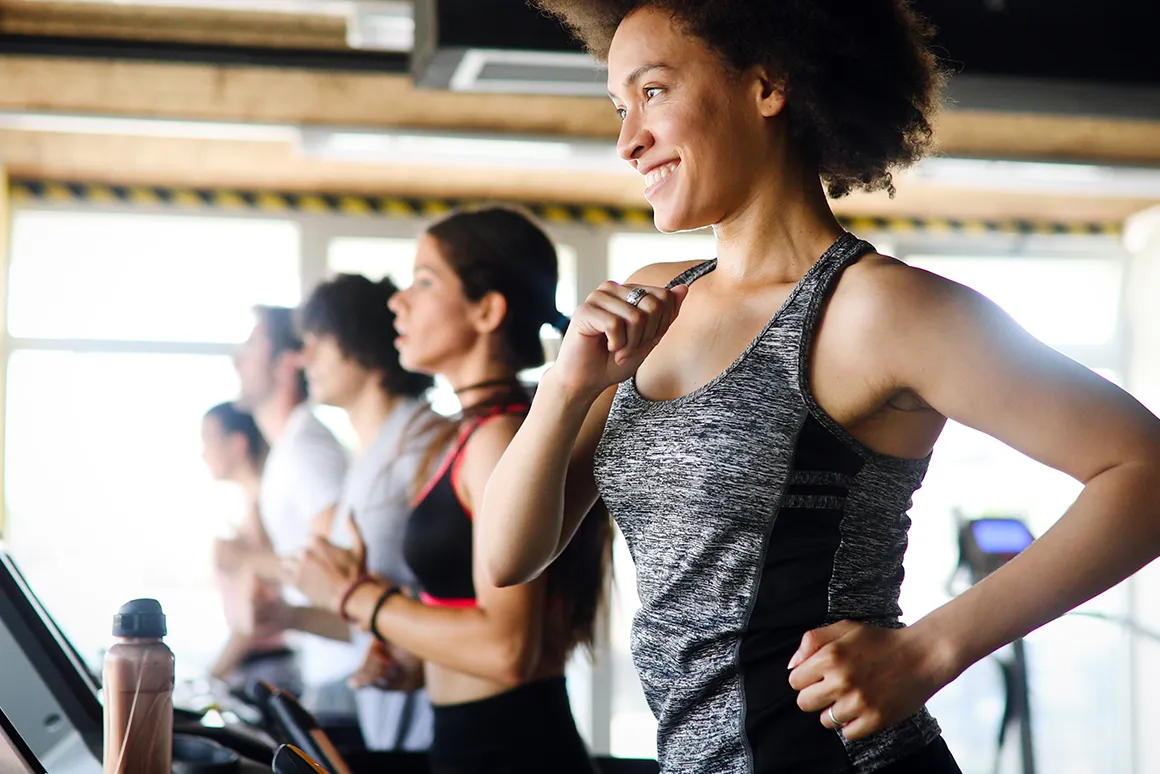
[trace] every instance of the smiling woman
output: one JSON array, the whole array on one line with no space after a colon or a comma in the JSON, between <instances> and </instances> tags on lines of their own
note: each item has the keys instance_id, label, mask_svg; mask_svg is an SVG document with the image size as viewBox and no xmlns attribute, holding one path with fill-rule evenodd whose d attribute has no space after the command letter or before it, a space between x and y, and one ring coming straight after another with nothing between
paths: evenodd
<instances>
[{"instance_id":1,"label":"smiling woman","mask_svg":"<svg viewBox=\"0 0 1160 774\"><path fill-rule=\"evenodd\" d=\"M736 130L739 126L715 119L731 97L749 98L753 95L725 90L698 93L702 101L694 106L683 99L693 92L697 79L716 78L716 68L703 65L721 63L736 77L758 66L773 76L769 86L782 92L787 131L797 152L814 163L832 197L856 190L893 189L889 167L911 163L921 157L931 145L931 117L937 108L942 77L926 44L933 32L904 2L820 3L803 0L758 4L746 2L706 3L691 0L645 3L634 0L591 2L584 0L543 0L538 5L566 20L599 59L608 60L613 73L613 39L621 22L635 10L646 5L671 18L689 36L666 41L633 39L631 53L641 65L628 70L622 83L610 83L610 92L619 112L626 120L636 113L627 107L664 101L661 111L692 110L706 121L703 130ZM651 157L637 167L663 177L680 159ZM705 138L719 141L723 163L751 165L752 158L728 158L728 151L740 145L727 136ZM751 123L749 130L763 131L763 124ZM867 111L873 111L874 122L863 120Z\"/></svg>"},{"instance_id":2,"label":"smiling woman","mask_svg":"<svg viewBox=\"0 0 1160 774\"><path fill-rule=\"evenodd\" d=\"M940 76L927 45L928 31L903 0L728 0L709 4L682 0L539 0L570 23L608 65L610 96L623 121L617 150L646 180L657 227L664 232L714 228L716 259L645 266L623 285L607 282L580 305L528 414L491 476L477 521L479 552L493 584L525 583L552 567L598 495L608 504L632 552L640 601L632 636L633 658L657 724L661 771L688 774L953 774L959 770L925 704L931 696L984 656L1108 588L1160 554L1160 423L1129 395L1029 336L994 304L968 288L885 256L838 225L825 195L891 188L891 172L926 150ZM898 605L912 496L926 475L932 450L949 418L977 429L1085 485L1062 519L1020 556L964 594L906 628Z\"/></svg>"}]
</instances>

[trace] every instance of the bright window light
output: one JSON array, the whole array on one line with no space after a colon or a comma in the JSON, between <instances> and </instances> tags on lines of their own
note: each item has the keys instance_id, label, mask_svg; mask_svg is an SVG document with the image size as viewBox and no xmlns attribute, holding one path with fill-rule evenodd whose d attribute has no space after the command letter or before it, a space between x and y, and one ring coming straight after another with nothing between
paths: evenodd
<instances>
[{"instance_id":1,"label":"bright window light","mask_svg":"<svg viewBox=\"0 0 1160 774\"><path fill-rule=\"evenodd\" d=\"M23 211L14 215L10 277L9 331L15 337L228 343L244 341L253 325L253 304L295 306L300 298L299 238L297 225L286 221L161 215Z\"/></svg>"},{"instance_id":2,"label":"bright window light","mask_svg":"<svg viewBox=\"0 0 1160 774\"><path fill-rule=\"evenodd\" d=\"M241 494L231 485L213 483L201 458L200 419L209 406L237 396L237 377L228 356L91 354L20 350L11 355L8 371L5 487L8 511L4 538L35 589L88 661L98 661L99 650L110 645L109 627L114 613L123 602L146 595L162 602L169 622L168 644L178 653L178 679L203 675L228 633L212 578L211 540L243 515Z\"/></svg>"},{"instance_id":3,"label":"bright window light","mask_svg":"<svg viewBox=\"0 0 1160 774\"><path fill-rule=\"evenodd\" d=\"M1098 345L1111 341L1117 330L1123 269L1118 261L1086 258L1062 259L1019 257L987 258L910 255L906 257L906 263L941 275L978 291L999 305L1032 335L1051 346Z\"/></svg>"},{"instance_id":4,"label":"bright window light","mask_svg":"<svg viewBox=\"0 0 1160 774\"><path fill-rule=\"evenodd\" d=\"M716 251L715 237L711 234L618 233L611 237L609 243L609 278L616 282L623 283L637 270L654 263L701 261L715 257Z\"/></svg>"},{"instance_id":5,"label":"bright window light","mask_svg":"<svg viewBox=\"0 0 1160 774\"><path fill-rule=\"evenodd\" d=\"M328 269L330 274L352 274L361 275L376 282L388 276L398 288L407 288L411 285L417 240L373 237L340 237L330 240L328 255Z\"/></svg>"}]
</instances>

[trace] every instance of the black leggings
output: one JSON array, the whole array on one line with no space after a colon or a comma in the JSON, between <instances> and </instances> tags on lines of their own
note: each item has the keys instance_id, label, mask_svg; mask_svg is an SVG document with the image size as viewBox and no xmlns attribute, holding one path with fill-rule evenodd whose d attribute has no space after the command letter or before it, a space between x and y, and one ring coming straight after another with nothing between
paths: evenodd
<instances>
[{"instance_id":1,"label":"black leggings","mask_svg":"<svg viewBox=\"0 0 1160 774\"><path fill-rule=\"evenodd\" d=\"M431 771L436 774L592 774L596 771L574 722L563 676L525 685L499 695L475 702L434 707L434 738L430 751Z\"/></svg>"},{"instance_id":2,"label":"black leggings","mask_svg":"<svg viewBox=\"0 0 1160 774\"><path fill-rule=\"evenodd\" d=\"M963 774L941 736L918 752L883 768L876 774Z\"/></svg>"}]
</instances>

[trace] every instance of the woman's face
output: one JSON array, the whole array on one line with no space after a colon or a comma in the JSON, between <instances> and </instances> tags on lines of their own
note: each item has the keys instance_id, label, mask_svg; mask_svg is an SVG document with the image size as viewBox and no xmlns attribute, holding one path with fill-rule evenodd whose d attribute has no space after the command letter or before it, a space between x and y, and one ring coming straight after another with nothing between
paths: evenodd
<instances>
[{"instance_id":1,"label":"woman's face","mask_svg":"<svg viewBox=\"0 0 1160 774\"><path fill-rule=\"evenodd\" d=\"M441 245L434 237L425 234L419 239L414 264L413 282L410 287L395 294L388 304L395 316L396 344L402 366L407 370L428 374L445 373L454 362L472 350L480 335L471 322L475 304L464 295L462 282L444 258Z\"/></svg>"},{"instance_id":2,"label":"woman's face","mask_svg":"<svg viewBox=\"0 0 1160 774\"><path fill-rule=\"evenodd\" d=\"M370 381L375 375L356 360L345 355L339 345L335 336L330 334L322 335L307 333L303 336L302 361L311 397L320 403L343 408L349 407Z\"/></svg>"},{"instance_id":3,"label":"woman's face","mask_svg":"<svg viewBox=\"0 0 1160 774\"><path fill-rule=\"evenodd\" d=\"M214 417L210 416L203 419L201 433L203 448L203 458L213 479L217 481L230 480L240 462L237 448L238 444L224 430L220 422ZM240 456L244 456L245 452L243 448Z\"/></svg>"},{"instance_id":4,"label":"woman's face","mask_svg":"<svg viewBox=\"0 0 1160 774\"><path fill-rule=\"evenodd\" d=\"M699 39L682 31L665 11L646 7L627 16L616 32L609 53L609 93L623 121L617 152L645 177L645 197L653 207L656 227L665 232L688 230L716 224L742 209L761 181L761 169L768 169L769 127L760 107L763 92L757 72L735 73L726 68L719 55Z\"/></svg>"}]
</instances>

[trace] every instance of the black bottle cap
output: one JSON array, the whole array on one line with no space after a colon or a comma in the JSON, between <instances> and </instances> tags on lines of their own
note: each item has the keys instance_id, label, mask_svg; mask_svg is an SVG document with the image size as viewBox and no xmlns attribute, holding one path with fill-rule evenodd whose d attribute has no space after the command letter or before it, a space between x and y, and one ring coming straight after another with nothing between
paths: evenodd
<instances>
[{"instance_id":1,"label":"black bottle cap","mask_svg":"<svg viewBox=\"0 0 1160 774\"><path fill-rule=\"evenodd\" d=\"M154 599L137 599L124 604L114 617L112 634L116 637L161 638L167 634L166 619L159 602Z\"/></svg>"}]
</instances>

